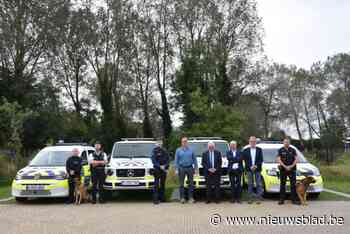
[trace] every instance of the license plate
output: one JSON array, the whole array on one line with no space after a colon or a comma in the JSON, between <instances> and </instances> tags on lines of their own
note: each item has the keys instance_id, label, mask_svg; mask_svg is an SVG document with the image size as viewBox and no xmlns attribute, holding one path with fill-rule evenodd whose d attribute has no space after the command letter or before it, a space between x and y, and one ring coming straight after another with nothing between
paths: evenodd
<instances>
[{"instance_id":1,"label":"license plate","mask_svg":"<svg viewBox=\"0 0 350 234\"><path fill-rule=\"evenodd\" d=\"M137 181L123 181L122 180L121 185L128 186L135 186L139 185L139 182Z\"/></svg>"},{"instance_id":2,"label":"license plate","mask_svg":"<svg viewBox=\"0 0 350 234\"><path fill-rule=\"evenodd\" d=\"M31 190L29 191L34 190L44 190L44 185L27 185L26 188L26 190Z\"/></svg>"}]
</instances>

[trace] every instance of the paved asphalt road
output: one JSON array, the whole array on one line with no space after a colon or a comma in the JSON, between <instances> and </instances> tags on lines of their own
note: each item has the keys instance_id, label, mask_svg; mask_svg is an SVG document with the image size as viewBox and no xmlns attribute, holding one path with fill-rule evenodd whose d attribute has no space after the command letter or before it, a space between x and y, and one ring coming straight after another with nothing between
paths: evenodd
<instances>
[{"instance_id":1,"label":"paved asphalt road","mask_svg":"<svg viewBox=\"0 0 350 234\"><path fill-rule=\"evenodd\" d=\"M296 206L288 203L282 207L271 201L266 201L259 205L249 205L245 203L237 205L226 202L208 205L201 202L194 204L165 203L157 206L146 202L132 202L124 203L112 202L101 205L84 204L79 206L66 205L59 203L50 203L4 204L0 205L0 233L74 233L258 233L298 233L302 234L317 233L350 233L350 202L338 201L312 201L308 207ZM331 215L344 218L344 224L330 226L310 225L304 226L286 225L282 226L264 225L228 225L225 221L225 216L239 216L243 217L250 216L257 217L264 216L268 217L281 216L282 217L308 215L316 216ZM213 213L221 215L221 224L214 226L209 223L210 217Z\"/></svg>"}]
</instances>

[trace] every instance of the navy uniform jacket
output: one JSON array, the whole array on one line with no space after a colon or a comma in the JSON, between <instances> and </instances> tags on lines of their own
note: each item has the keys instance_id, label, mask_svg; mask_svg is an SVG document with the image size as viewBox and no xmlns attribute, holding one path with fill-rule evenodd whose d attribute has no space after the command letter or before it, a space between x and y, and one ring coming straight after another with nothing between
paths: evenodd
<instances>
[{"instance_id":1,"label":"navy uniform jacket","mask_svg":"<svg viewBox=\"0 0 350 234\"><path fill-rule=\"evenodd\" d=\"M154 169L156 174L160 172L160 166L163 165L164 165L166 170L169 168L169 157L168 152L164 149L160 147L155 147L152 151L152 157L151 157Z\"/></svg>"},{"instance_id":2,"label":"navy uniform jacket","mask_svg":"<svg viewBox=\"0 0 350 234\"><path fill-rule=\"evenodd\" d=\"M226 152L226 156L228 161L228 173L233 172L237 173L242 174L244 169L243 166L243 162L242 153L238 150L236 150L236 154L234 158L233 154L234 153L230 150ZM236 169L232 169L232 167L234 163L238 163L238 168Z\"/></svg>"},{"instance_id":3,"label":"navy uniform jacket","mask_svg":"<svg viewBox=\"0 0 350 234\"><path fill-rule=\"evenodd\" d=\"M243 151L243 156L245 164L245 169L250 172L252 170L250 169L252 166L252 160L250 152L250 146ZM261 148L257 147L256 146L256 151L255 164L257 167L257 171L261 172L262 168L263 158L263 153Z\"/></svg>"},{"instance_id":4,"label":"navy uniform jacket","mask_svg":"<svg viewBox=\"0 0 350 234\"><path fill-rule=\"evenodd\" d=\"M205 152L204 152L202 156L202 159L203 173L206 178L209 174L209 169L212 168L210 159L209 155L209 150ZM216 170L215 174L216 174L220 175L221 173L222 161L222 157L220 151L214 150L214 167Z\"/></svg>"}]
</instances>

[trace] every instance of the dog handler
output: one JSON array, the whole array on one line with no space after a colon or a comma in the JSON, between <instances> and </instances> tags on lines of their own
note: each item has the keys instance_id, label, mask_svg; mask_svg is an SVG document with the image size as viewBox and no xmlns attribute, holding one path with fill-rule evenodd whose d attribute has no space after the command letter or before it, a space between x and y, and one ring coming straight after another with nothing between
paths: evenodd
<instances>
[{"instance_id":1,"label":"dog handler","mask_svg":"<svg viewBox=\"0 0 350 234\"><path fill-rule=\"evenodd\" d=\"M72 156L69 157L66 162L66 169L68 177L69 191L69 195L68 199L66 203L69 204L73 203L74 202L74 198L75 178L79 178L79 180L81 176L82 164L82 160L80 156L79 155L80 153L78 149L76 148L75 147L72 151Z\"/></svg>"},{"instance_id":2,"label":"dog handler","mask_svg":"<svg viewBox=\"0 0 350 234\"><path fill-rule=\"evenodd\" d=\"M96 142L95 145L95 152L89 155L88 161L90 166L91 172L91 177L93 186L92 191L92 203L96 205L96 199L97 191L99 194L99 202L101 203L105 203L104 194L104 190L103 186L105 182L106 177L105 170L105 166L108 162L106 153L102 151L102 147L100 143L101 142Z\"/></svg>"},{"instance_id":3,"label":"dog handler","mask_svg":"<svg viewBox=\"0 0 350 234\"><path fill-rule=\"evenodd\" d=\"M284 204L284 202L286 194L286 183L287 177L289 178L291 191L291 199L293 203L297 205L301 204L295 199L297 199L296 194L296 171L297 155L296 150L291 147L290 148L290 143L288 138L286 138L283 142L283 147L279 149L277 159L278 164L279 162L280 180L280 199L278 203L280 205Z\"/></svg>"}]
</instances>

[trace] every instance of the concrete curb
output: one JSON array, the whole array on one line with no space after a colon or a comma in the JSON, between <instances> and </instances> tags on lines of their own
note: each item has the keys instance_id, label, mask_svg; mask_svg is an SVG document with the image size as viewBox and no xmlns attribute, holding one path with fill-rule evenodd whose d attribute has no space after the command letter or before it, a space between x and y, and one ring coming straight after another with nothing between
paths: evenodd
<instances>
[{"instance_id":1,"label":"concrete curb","mask_svg":"<svg viewBox=\"0 0 350 234\"><path fill-rule=\"evenodd\" d=\"M10 201L14 199L14 197L8 197L10 198L0 199L0 202L5 202Z\"/></svg>"},{"instance_id":2,"label":"concrete curb","mask_svg":"<svg viewBox=\"0 0 350 234\"><path fill-rule=\"evenodd\" d=\"M346 197L346 198L350 198L350 194L345 193L336 191L334 190L324 188L324 191L327 192L335 194L339 196Z\"/></svg>"}]
</instances>

